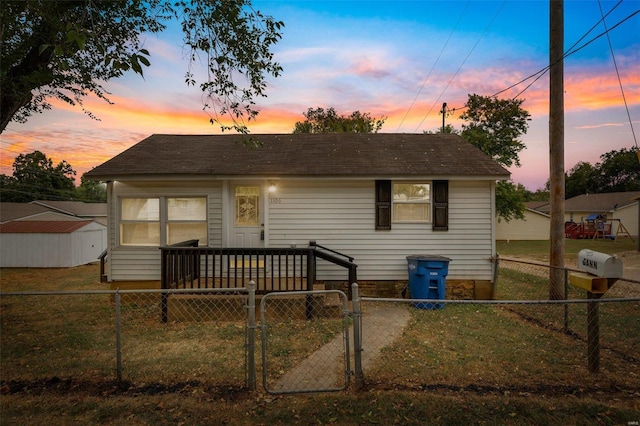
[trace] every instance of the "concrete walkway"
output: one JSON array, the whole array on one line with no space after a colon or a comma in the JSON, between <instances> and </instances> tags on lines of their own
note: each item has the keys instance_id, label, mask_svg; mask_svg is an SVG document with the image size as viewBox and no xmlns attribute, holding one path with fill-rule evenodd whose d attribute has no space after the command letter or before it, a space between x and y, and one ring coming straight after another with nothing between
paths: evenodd
<instances>
[{"instance_id":1,"label":"concrete walkway","mask_svg":"<svg viewBox=\"0 0 640 426\"><path fill-rule=\"evenodd\" d=\"M346 366L344 344L344 336L341 334L287 372L274 385L268 384L268 390L275 392L294 392L332 390L344 388L346 384L345 373ZM379 354L381 349L389 345L401 335L410 318L409 307L402 303L389 303L373 304L367 303L362 318L362 367L365 371ZM350 363L351 370L354 370L353 343L353 327L349 329L349 339L351 358Z\"/></svg>"}]
</instances>

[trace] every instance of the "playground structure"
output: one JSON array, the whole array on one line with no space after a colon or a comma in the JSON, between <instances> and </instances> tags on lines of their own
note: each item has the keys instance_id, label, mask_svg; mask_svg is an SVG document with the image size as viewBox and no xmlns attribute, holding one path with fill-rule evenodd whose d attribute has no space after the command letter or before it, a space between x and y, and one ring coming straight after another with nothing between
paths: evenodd
<instances>
[{"instance_id":1,"label":"playground structure","mask_svg":"<svg viewBox=\"0 0 640 426\"><path fill-rule=\"evenodd\" d=\"M634 241L627 229L625 228L620 219L608 219L605 215L597 214L591 214L578 223L571 221L565 223L565 238L572 239L607 239L614 240L621 236L629 237L633 241ZM618 222L618 224L615 235L612 232L613 222Z\"/></svg>"}]
</instances>

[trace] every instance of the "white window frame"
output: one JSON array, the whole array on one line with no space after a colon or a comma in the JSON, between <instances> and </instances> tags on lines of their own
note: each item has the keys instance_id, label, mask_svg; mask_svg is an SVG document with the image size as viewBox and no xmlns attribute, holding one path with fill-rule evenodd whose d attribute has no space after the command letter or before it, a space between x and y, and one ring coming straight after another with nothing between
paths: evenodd
<instances>
[{"instance_id":1,"label":"white window frame","mask_svg":"<svg viewBox=\"0 0 640 426\"><path fill-rule=\"evenodd\" d=\"M167 211L165 225L164 224L165 234L165 241L167 245L177 243L186 240L182 239L180 241L170 242L169 239L171 225L184 225L197 224L204 225L205 234L203 239L198 237L199 245L208 245L208 232L207 209L207 198L198 196L176 196L174 197L164 197L164 205ZM169 200L185 200L188 199L202 199L204 202L203 218L199 219L194 218L186 219L173 219L169 217Z\"/></svg>"},{"instance_id":2,"label":"white window frame","mask_svg":"<svg viewBox=\"0 0 640 426\"><path fill-rule=\"evenodd\" d=\"M118 198L118 246L123 247L158 247L167 245L170 224L193 224L200 223L205 225L205 240L199 239L199 245L207 245L209 236L208 211L208 199L206 195L172 196L146 196L126 195ZM168 205L169 199L196 199L194 198L204 199L204 219L169 219ZM127 199L135 199L158 200L159 206L159 216L157 220L123 219L123 202ZM158 243L148 244L137 244L123 243L123 227L127 224L134 224L137 223L157 224L159 235L159 239Z\"/></svg>"},{"instance_id":3,"label":"white window frame","mask_svg":"<svg viewBox=\"0 0 640 426\"><path fill-rule=\"evenodd\" d=\"M161 240L160 224L161 222L161 202L160 197L150 197L133 196L120 198L118 205L119 213L119 221L118 226L119 234L118 238L119 246L134 247L157 247ZM147 200L148 203L151 200L156 200L158 204L158 217L150 219L124 219L124 209L123 205L125 200ZM145 224L148 226L155 225L157 228L159 242L141 243L126 243L122 241L125 233L124 230L125 226L130 225L135 225L138 224Z\"/></svg>"},{"instance_id":4,"label":"white window frame","mask_svg":"<svg viewBox=\"0 0 640 426\"><path fill-rule=\"evenodd\" d=\"M391 197L392 204L391 209L392 218L391 216L392 223L431 223L433 219L432 217L433 189L432 181L400 181L392 180ZM429 193L428 199L410 200L396 200L396 185L428 185ZM426 205L426 209L428 217L429 218L420 220L416 219L408 220L401 220L396 217L396 205L419 205Z\"/></svg>"}]
</instances>

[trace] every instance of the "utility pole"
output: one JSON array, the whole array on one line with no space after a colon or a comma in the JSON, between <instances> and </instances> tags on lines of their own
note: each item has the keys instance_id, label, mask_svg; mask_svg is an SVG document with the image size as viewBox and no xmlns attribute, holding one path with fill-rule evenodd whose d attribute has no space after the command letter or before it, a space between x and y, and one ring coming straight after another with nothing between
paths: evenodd
<instances>
[{"instance_id":1,"label":"utility pole","mask_svg":"<svg viewBox=\"0 0 640 426\"><path fill-rule=\"evenodd\" d=\"M442 128L441 133L443 133L444 135L445 129L445 120L447 109L447 104L446 102L442 104L442 109L440 112L442 115Z\"/></svg>"},{"instance_id":2,"label":"utility pole","mask_svg":"<svg viewBox=\"0 0 640 426\"><path fill-rule=\"evenodd\" d=\"M550 173L550 205L551 209L550 232L550 261L549 284L549 300L563 299L565 295L564 285L565 247L565 236L564 232L565 212L564 139L564 94L563 73L564 35L563 15L564 9L563 0L550 0L550 40L549 61L550 65L549 108L549 151Z\"/></svg>"}]
</instances>

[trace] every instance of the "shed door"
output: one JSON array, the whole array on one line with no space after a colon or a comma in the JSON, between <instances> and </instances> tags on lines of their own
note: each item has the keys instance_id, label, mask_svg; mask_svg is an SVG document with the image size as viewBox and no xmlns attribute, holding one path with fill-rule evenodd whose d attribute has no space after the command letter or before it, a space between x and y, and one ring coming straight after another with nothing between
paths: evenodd
<instances>
[{"instance_id":1,"label":"shed door","mask_svg":"<svg viewBox=\"0 0 640 426\"><path fill-rule=\"evenodd\" d=\"M257 185L244 183L232 185L231 192L232 203L231 203L231 236L230 247L243 248L259 248L264 246L263 239L261 235L264 228L263 223L263 207L261 198L261 187Z\"/></svg>"}]
</instances>

